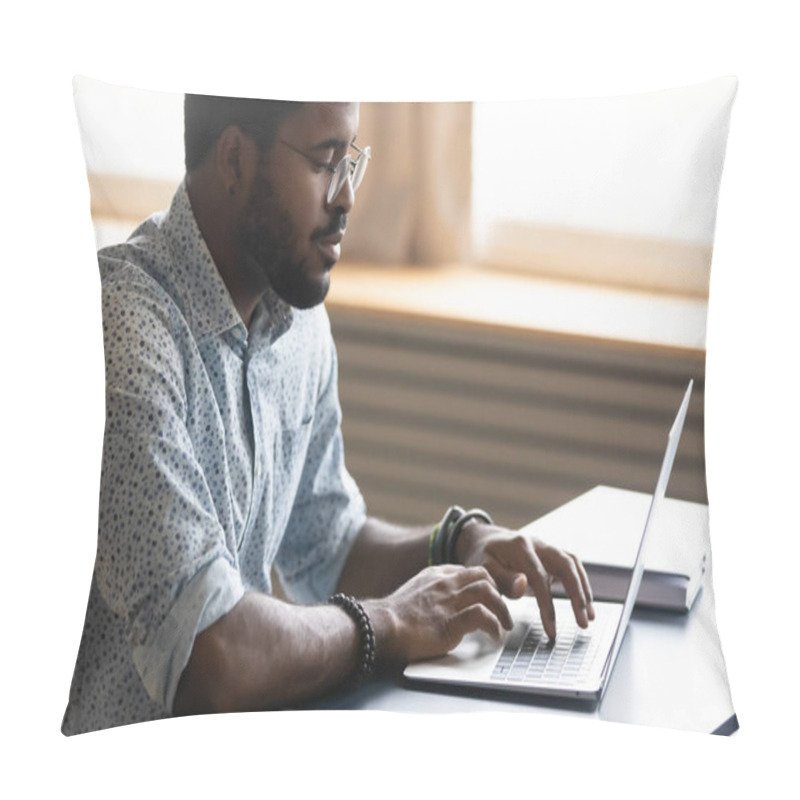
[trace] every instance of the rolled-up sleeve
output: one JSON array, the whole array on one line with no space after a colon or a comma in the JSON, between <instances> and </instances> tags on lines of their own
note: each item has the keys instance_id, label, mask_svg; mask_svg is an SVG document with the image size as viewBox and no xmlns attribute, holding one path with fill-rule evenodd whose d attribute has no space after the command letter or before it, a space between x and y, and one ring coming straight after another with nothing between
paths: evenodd
<instances>
[{"instance_id":1,"label":"rolled-up sleeve","mask_svg":"<svg viewBox=\"0 0 800 800\"><path fill-rule=\"evenodd\" d=\"M222 557L208 562L184 586L158 627L150 632L142 644L134 646L132 653L135 665L149 696L171 714L179 679L191 653L195 637L207 627L230 611L243 595L244 591L238 574Z\"/></svg>"},{"instance_id":2,"label":"rolled-up sleeve","mask_svg":"<svg viewBox=\"0 0 800 800\"><path fill-rule=\"evenodd\" d=\"M149 696L170 714L177 684L190 655L196 635L231 610L244 594L230 535L225 529L187 428L186 375L175 337L181 335L169 309L146 285L120 288L112 283L104 291L104 324L106 359L106 421L101 480L98 549L95 570L98 588L106 604L122 620L135 667Z\"/></svg>"}]
</instances>

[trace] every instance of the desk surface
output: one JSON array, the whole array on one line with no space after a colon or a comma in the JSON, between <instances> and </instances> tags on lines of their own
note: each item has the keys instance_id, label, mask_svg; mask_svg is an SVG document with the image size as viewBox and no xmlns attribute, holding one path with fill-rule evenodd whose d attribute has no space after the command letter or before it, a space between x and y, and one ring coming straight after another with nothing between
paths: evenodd
<instances>
[{"instance_id":1,"label":"desk surface","mask_svg":"<svg viewBox=\"0 0 800 800\"><path fill-rule=\"evenodd\" d=\"M710 568L702 589L690 613L636 610L632 617L604 698L594 709L568 703L521 698L517 695L479 695L468 690L420 689L407 684L400 675L385 676L356 689L334 693L313 704L314 709L356 709L427 713L445 713L481 711L576 715L586 718L711 733L730 734L739 729L729 689L726 669L717 630Z\"/></svg>"}]
</instances>

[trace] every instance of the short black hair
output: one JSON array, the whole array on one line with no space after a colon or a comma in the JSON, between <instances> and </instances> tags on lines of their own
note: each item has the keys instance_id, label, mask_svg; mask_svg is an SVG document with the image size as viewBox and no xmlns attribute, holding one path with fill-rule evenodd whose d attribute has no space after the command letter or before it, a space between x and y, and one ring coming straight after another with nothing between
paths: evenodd
<instances>
[{"instance_id":1,"label":"short black hair","mask_svg":"<svg viewBox=\"0 0 800 800\"><path fill-rule=\"evenodd\" d=\"M268 100L206 95L185 94L184 103L184 125L185 167L188 174L199 166L225 129L232 125L238 126L243 132L254 139L261 150L265 150L272 144L278 127L283 120L302 106L302 102Z\"/></svg>"}]
</instances>

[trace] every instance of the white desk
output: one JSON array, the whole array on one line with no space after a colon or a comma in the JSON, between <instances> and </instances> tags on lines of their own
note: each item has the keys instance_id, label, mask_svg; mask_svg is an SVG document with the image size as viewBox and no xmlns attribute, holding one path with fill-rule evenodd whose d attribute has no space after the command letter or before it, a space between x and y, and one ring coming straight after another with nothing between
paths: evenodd
<instances>
[{"instance_id":1,"label":"white desk","mask_svg":"<svg viewBox=\"0 0 800 800\"><path fill-rule=\"evenodd\" d=\"M336 692L309 706L318 709L365 709L432 713L495 711L543 714L578 715L583 718L640 724L709 733L730 734L739 728L729 690L726 670L716 626L710 568L705 575L703 587L690 613L636 610L633 615L607 690L602 702L594 708L561 702L536 700L497 694L479 694L470 690L422 689L406 684L399 673L381 676L370 683L353 690Z\"/></svg>"}]
</instances>

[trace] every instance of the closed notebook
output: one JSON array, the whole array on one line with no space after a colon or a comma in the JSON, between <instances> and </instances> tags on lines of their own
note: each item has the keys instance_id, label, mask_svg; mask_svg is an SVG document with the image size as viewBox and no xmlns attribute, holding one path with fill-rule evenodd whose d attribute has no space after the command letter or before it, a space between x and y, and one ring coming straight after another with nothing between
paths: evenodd
<instances>
[{"instance_id":1,"label":"closed notebook","mask_svg":"<svg viewBox=\"0 0 800 800\"><path fill-rule=\"evenodd\" d=\"M549 543L580 555L589 576L594 597L599 600L623 600L638 546L642 522L646 517L650 499L648 494L604 486L598 486L526 526L526 530ZM708 526L708 508L706 504L667 498L652 533L645 559L645 571L636 602L636 606L681 611L690 610L701 586L707 559L705 539L698 536L696 531L706 531ZM557 583L553 587L556 594L563 596L563 587Z\"/></svg>"}]
</instances>

